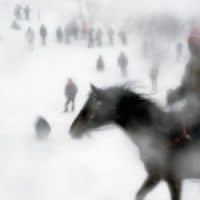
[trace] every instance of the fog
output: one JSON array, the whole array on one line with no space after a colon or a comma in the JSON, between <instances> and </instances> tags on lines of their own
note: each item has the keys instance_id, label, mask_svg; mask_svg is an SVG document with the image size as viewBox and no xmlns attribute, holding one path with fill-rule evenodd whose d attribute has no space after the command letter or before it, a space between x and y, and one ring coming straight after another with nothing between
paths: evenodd
<instances>
[{"instance_id":1,"label":"fog","mask_svg":"<svg viewBox=\"0 0 200 200\"><path fill-rule=\"evenodd\" d=\"M9 0L0 0L0 7L0 100L0 198L4 200L21 199L38 200L88 200L92 199L99 200L129 200L134 199L136 193L146 177L146 172L139 156L137 146L131 142L119 128L113 126L107 130L97 132L93 131L90 138L85 137L81 140L73 140L69 134L69 127L86 100L92 83L100 87L130 83L134 83L131 87L155 100L162 108L167 110L166 103L166 97L168 89L173 89L180 85L187 63L190 57L187 44L188 31L191 25L197 18L199 12L198 8L199 2L195 0L175 0L171 1L163 0L140 1L126 0L122 1L118 0L84 0L80 1L70 0ZM87 39L70 40L70 44L57 44L55 31L58 25L64 27L74 21L78 24L85 20L93 28L102 28L104 36L102 47L88 48ZM78 87L75 112L64 113L65 96L64 91L68 77L73 79ZM170 30L164 37L156 20L148 21L145 20L152 17L159 18L163 13L178 19L178 23L176 35L171 37ZM49 138L42 140L37 139L34 127L35 121L39 115L45 116L52 128ZM17 4L24 6L28 4L31 9L30 20L21 19L16 21L21 28L17 29L11 26L16 17L13 13ZM190 199L197 200L200 194L199 185L191 181L186 182L183 194L183 199ZM170 198L168 190L165 184L161 183L154 191L147 196L147 200L157 199L166 200ZM123 77L117 64L117 60L121 51L124 51L128 58L128 77ZM151 69L159 56L160 67L156 93L152 93ZM39 31L41 23L46 25L48 32L46 45L42 46ZM96 70L96 61L100 55L104 58L105 70L101 73ZM178 63L176 59L176 44L180 41L184 44L183 53ZM109 44L106 34L109 27L113 27L115 33L113 46ZM33 29L35 36L32 44L26 39L26 31L29 26ZM153 43L152 48L145 56L142 50L145 39ZM117 34L122 30L127 32L128 44L124 45ZM158 28L155 32L141 27L150 27L155 23Z\"/></svg>"}]
</instances>

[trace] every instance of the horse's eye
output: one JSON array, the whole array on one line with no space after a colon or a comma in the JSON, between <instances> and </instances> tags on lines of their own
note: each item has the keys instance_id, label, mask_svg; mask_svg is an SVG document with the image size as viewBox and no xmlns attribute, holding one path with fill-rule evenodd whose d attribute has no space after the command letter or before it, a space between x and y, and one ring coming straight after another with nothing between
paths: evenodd
<instances>
[{"instance_id":1,"label":"horse's eye","mask_svg":"<svg viewBox=\"0 0 200 200\"><path fill-rule=\"evenodd\" d=\"M89 110L86 109L82 110L81 116L84 118L87 117L88 113L88 111Z\"/></svg>"}]
</instances>

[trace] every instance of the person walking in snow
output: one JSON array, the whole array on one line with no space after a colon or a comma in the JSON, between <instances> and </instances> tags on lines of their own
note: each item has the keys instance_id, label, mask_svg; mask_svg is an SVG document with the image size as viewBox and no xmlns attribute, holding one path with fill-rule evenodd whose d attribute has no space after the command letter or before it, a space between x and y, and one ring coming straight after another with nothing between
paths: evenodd
<instances>
[{"instance_id":1,"label":"person walking in snow","mask_svg":"<svg viewBox=\"0 0 200 200\"><path fill-rule=\"evenodd\" d=\"M79 28L78 24L74 21L71 25L71 33L75 41L76 40L77 40L79 36Z\"/></svg>"},{"instance_id":2,"label":"person walking in snow","mask_svg":"<svg viewBox=\"0 0 200 200\"><path fill-rule=\"evenodd\" d=\"M94 30L92 29L91 28L88 34L88 48L93 48L94 46Z\"/></svg>"},{"instance_id":3,"label":"person walking in snow","mask_svg":"<svg viewBox=\"0 0 200 200\"><path fill-rule=\"evenodd\" d=\"M102 41L103 33L101 29L99 29L101 28L97 29L96 33L96 37L95 40L96 38L96 43L98 47L102 47Z\"/></svg>"},{"instance_id":4,"label":"person walking in snow","mask_svg":"<svg viewBox=\"0 0 200 200\"><path fill-rule=\"evenodd\" d=\"M64 39L66 44L70 44L71 34L70 28L68 24L65 26L64 33Z\"/></svg>"},{"instance_id":5,"label":"person walking in snow","mask_svg":"<svg viewBox=\"0 0 200 200\"><path fill-rule=\"evenodd\" d=\"M127 45L127 35L125 31L120 31L118 34L120 40L123 45Z\"/></svg>"},{"instance_id":6,"label":"person walking in snow","mask_svg":"<svg viewBox=\"0 0 200 200\"><path fill-rule=\"evenodd\" d=\"M66 85L65 90L66 101L65 106L64 112L68 112L69 110L69 106L71 103L71 108L73 112L75 109L75 100L78 92L78 88L77 86L71 78L69 78Z\"/></svg>"},{"instance_id":7,"label":"person walking in snow","mask_svg":"<svg viewBox=\"0 0 200 200\"><path fill-rule=\"evenodd\" d=\"M108 31L108 40L110 45L113 46L114 44L114 30L111 28L109 28Z\"/></svg>"},{"instance_id":8,"label":"person walking in snow","mask_svg":"<svg viewBox=\"0 0 200 200\"><path fill-rule=\"evenodd\" d=\"M59 26L56 30L56 39L58 43L62 43L64 38L64 34L63 33L62 27Z\"/></svg>"},{"instance_id":9,"label":"person walking in snow","mask_svg":"<svg viewBox=\"0 0 200 200\"><path fill-rule=\"evenodd\" d=\"M183 51L183 45L180 41L178 44L177 42L176 49L176 53L177 59L176 57L177 62L179 62L181 58Z\"/></svg>"},{"instance_id":10,"label":"person walking in snow","mask_svg":"<svg viewBox=\"0 0 200 200\"><path fill-rule=\"evenodd\" d=\"M25 34L26 39L28 43L30 49L34 49L33 48L35 37L35 35L33 29L30 27L29 26Z\"/></svg>"},{"instance_id":11,"label":"person walking in snow","mask_svg":"<svg viewBox=\"0 0 200 200\"><path fill-rule=\"evenodd\" d=\"M25 20L26 19L28 22L30 19L30 13L31 11L29 5L26 5L24 9Z\"/></svg>"},{"instance_id":12,"label":"person walking in snow","mask_svg":"<svg viewBox=\"0 0 200 200\"><path fill-rule=\"evenodd\" d=\"M150 72L150 77L152 84L152 91L155 92L157 91L157 84L158 78L160 67L160 62L158 60L154 61L154 62Z\"/></svg>"},{"instance_id":13,"label":"person walking in snow","mask_svg":"<svg viewBox=\"0 0 200 200\"><path fill-rule=\"evenodd\" d=\"M40 33L41 41L42 45L46 45L47 33L47 29L45 25L43 23L40 28Z\"/></svg>"},{"instance_id":14,"label":"person walking in snow","mask_svg":"<svg viewBox=\"0 0 200 200\"><path fill-rule=\"evenodd\" d=\"M102 56L99 56L99 58L97 60L96 68L98 72L100 72L104 71L104 66L105 68L104 62Z\"/></svg>"},{"instance_id":15,"label":"person walking in snow","mask_svg":"<svg viewBox=\"0 0 200 200\"><path fill-rule=\"evenodd\" d=\"M118 65L120 68L122 76L127 76L127 72L128 62L128 57L126 56L124 52L121 52L118 58Z\"/></svg>"},{"instance_id":16,"label":"person walking in snow","mask_svg":"<svg viewBox=\"0 0 200 200\"><path fill-rule=\"evenodd\" d=\"M178 111L178 120L183 121L184 127L188 127L190 128L197 125L199 126L199 134L200 132L200 79L200 27L196 27L194 28L193 28L189 35L188 39L188 43L190 54L191 54L190 59L186 67L186 70L184 75L182 81L181 85L175 89L168 92L167 101L170 106L175 104L178 102L183 102L183 104L180 111Z\"/></svg>"},{"instance_id":17,"label":"person walking in snow","mask_svg":"<svg viewBox=\"0 0 200 200\"><path fill-rule=\"evenodd\" d=\"M21 20L22 18L22 6L18 4L17 4L14 10L14 15L16 19L17 20Z\"/></svg>"}]
</instances>

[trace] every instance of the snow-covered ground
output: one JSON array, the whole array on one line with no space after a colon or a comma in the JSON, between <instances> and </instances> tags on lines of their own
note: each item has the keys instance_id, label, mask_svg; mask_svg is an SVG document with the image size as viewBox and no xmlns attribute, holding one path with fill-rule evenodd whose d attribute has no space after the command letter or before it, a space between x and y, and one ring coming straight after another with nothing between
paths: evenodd
<instances>
[{"instance_id":1,"label":"snow-covered ground","mask_svg":"<svg viewBox=\"0 0 200 200\"><path fill-rule=\"evenodd\" d=\"M72 140L68 134L69 126L87 98L90 82L100 86L118 85L131 81L136 81L143 88L138 91L151 93L149 75L150 66L141 56L138 49L138 40L134 38L129 46L125 48L119 45L114 48L110 47L88 49L82 45L76 44L70 46L58 45L51 38L46 47L41 47L39 43L36 44L33 51L28 50L23 31L17 32L10 30L4 23L0 36L0 138L0 199L5 200L64 200L68 199L73 200L132 200L146 175L142 164L139 159L137 148L124 136L122 131L114 127L103 132L94 133L92 138L84 138L79 141ZM171 53L167 62L163 63L159 78L158 94L151 96L164 106L165 102L166 91L177 86L180 82L187 59L183 59L180 63L176 63L172 45ZM75 113L63 113L65 84L68 77L72 77L79 86L79 91ZM52 132L50 138L46 141L40 141L36 140L33 126L37 115L44 115L52 126ZM116 61L121 50L125 51L129 58L129 79L123 79L117 66ZM186 182L184 189L183 199L199 200L200 190L198 184L191 182ZM147 200L157 199L162 200L170 199L166 185L162 183L148 196ZM96 58L102 54L106 64L105 72L99 74L95 70ZM37 26L37 23L33 22L32 26Z\"/></svg>"}]
</instances>

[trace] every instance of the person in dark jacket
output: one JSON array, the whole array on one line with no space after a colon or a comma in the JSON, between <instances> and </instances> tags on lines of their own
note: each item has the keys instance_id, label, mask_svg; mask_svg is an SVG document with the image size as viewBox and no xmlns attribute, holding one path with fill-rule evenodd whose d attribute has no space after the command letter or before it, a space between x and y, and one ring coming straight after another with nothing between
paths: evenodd
<instances>
[{"instance_id":1,"label":"person in dark jacket","mask_svg":"<svg viewBox=\"0 0 200 200\"><path fill-rule=\"evenodd\" d=\"M70 26L67 24L64 29L64 38L66 39L64 39L66 44L70 44L71 34Z\"/></svg>"},{"instance_id":2,"label":"person in dark jacket","mask_svg":"<svg viewBox=\"0 0 200 200\"><path fill-rule=\"evenodd\" d=\"M92 29L90 29L88 35L88 48L93 48L94 46L94 30Z\"/></svg>"},{"instance_id":3,"label":"person in dark jacket","mask_svg":"<svg viewBox=\"0 0 200 200\"><path fill-rule=\"evenodd\" d=\"M127 72L128 62L128 57L126 56L124 52L121 52L118 58L118 65L120 68L122 76L127 76Z\"/></svg>"},{"instance_id":4,"label":"person in dark jacket","mask_svg":"<svg viewBox=\"0 0 200 200\"><path fill-rule=\"evenodd\" d=\"M51 129L51 128L48 122L44 117L40 116L39 116L36 121L35 125L35 129L36 135L38 139L45 139L50 135Z\"/></svg>"},{"instance_id":5,"label":"person in dark jacket","mask_svg":"<svg viewBox=\"0 0 200 200\"><path fill-rule=\"evenodd\" d=\"M103 33L101 29L99 29L101 28L97 29L96 34L96 43L98 47L101 47L102 45L102 41Z\"/></svg>"},{"instance_id":6,"label":"person in dark jacket","mask_svg":"<svg viewBox=\"0 0 200 200\"><path fill-rule=\"evenodd\" d=\"M27 4L24 9L25 20L26 19L28 22L30 19L30 8Z\"/></svg>"},{"instance_id":7,"label":"person in dark jacket","mask_svg":"<svg viewBox=\"0 0 200 200\"><path fill-rule=\"evenodd\" d=\"M200 27L195 27L190 33L188 38L188 42L189 50L191 55L188 64L187 64L185 73L183 77L181 85L175 89L171 90L168 92L167 101L169 105L173 109L175 104L179 102L182 102L183 104L180 110L176 111L177 115L178 115L177 118L184 123L184 126L188 127L192 127L198 125L200 126L200 72Z\"/></svg>"},{"instance_id":8,"label":"person in dark jacket","mask_svg":"<svg viewBox=\"0 0 200 200\"><path fill-rule=\"evenodd\" d=\"M62 43L64 38L64 34L63 33L62 27L59 26L56 30L56 39L58 43Z\"/></svg>"},{"instance_id":9,"label":"person in dark jacket","mask_svg":"<svg viewBox=\"0 0 200 200\"><path fill-rule=\"evenodd\" d=\"M79 28L78 24L74 21L73 23L72 21L71 28L71 32L74 39L75 40L77 40L79 36Z\"/></svg>"},{"instance_id":10,"label":"person in dark jacket","mask_svg":"<svg viewBox=\"0 0 200 200\"><path fill-rule=\"evenodd\" d=\"M33 29L30 27L29 26L25 34L26 39L28 43L29 48L32 49L34 44L35 36Z\"/></svg>"},{"instance_id":11,"label":"person in dark jacket","mask_svg":"<svg viewBox=\"0 0 200 200\"><path fill-rule=\"evenodd\" d=\"M40 33L41 41L42 45L46 45L47 31L47 29L45 25L43 23L40 28Z\"/></svg>"},{"instance_id":12,"label":"person in dark jacket","mask_svg":"<svg viewBox=\"0 0 200 200\"><path fill-rule=\"evenodd\" d=\"M176 49L176 56L177 58L176 57L177 62L179 62L181 58L183 51L183 45L180 41L178 44L177 42Z\"/></svg>"},{"instance_id":13,"label":"person in dark jacket","mask_svg":"<svg viewBox=\"0 0 200 200\"><path fill-rule=\"evenodd\" d=\"M123 45L127 45L127 35L125 31L121 31L118 33L119 37L120 40Z\"/></svg>"},{"instance_id":14,"label":"person in dark jacket","mask_svg":"<svg viewBox=\"0 0 200 200\"><path fill-rule=\"evenodd\" d=\"M77 95L78 89L76 85L72 79L70 77L67 82L67 84L65 89L65 93L66 99L65 108L64 112L68 112L69 108L68 108L71 102L72 107L72 111L76 110L75 109L75 99Z\"/></svg>"},{"instance_id":15,"label":"person in dark jacket","mask_svg":"<svg viewBox=\"0 0 200 200\"><path fill-rule=\"evenodd\" d=\"M111 28L109 28L108 31L108 37L109 43L111 46L114 45L114 30Z\"/></svg>"},{"instance_id":16,"label":"person in dark jacket","mask_svg":"<svg viewBox=\"0 0 200 200\"><path fill-rule=\"evenodd\" d=\"M102 56L99 56L99 57L97 61L96 67L97 71L101 72L104 71L104 66L105 68L104 62Z\"/></svg>"},{"instance_id":17,"label":"person in dark jacket","mask_svg":"<svg viewBox=\"0 0 200 200\"><path fill-rule=\"evenodd\" d=\"M157 92L157 85L159 72L160 68L160 64L159 60L155 60L152 67L150 71L150 77L152 84L152 90L153 92Z\"/></svg>"},{"instance_id":18,"label":"person in dark jacket","mask_svg":"<svg viewBox=\"0 0 200 200\"><path fill-rule=\"evenodd\" d=\"M22 18L22 6L18 4L17 4L14 10L14 15L16 19L17 20L21 20Z\"/></svg>"}]
</instances>

